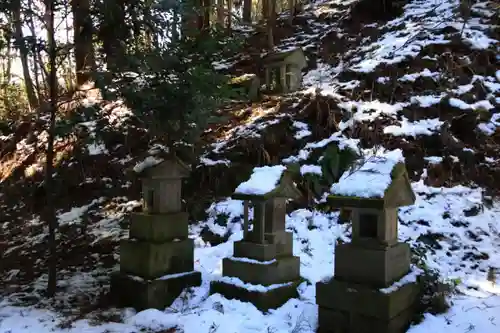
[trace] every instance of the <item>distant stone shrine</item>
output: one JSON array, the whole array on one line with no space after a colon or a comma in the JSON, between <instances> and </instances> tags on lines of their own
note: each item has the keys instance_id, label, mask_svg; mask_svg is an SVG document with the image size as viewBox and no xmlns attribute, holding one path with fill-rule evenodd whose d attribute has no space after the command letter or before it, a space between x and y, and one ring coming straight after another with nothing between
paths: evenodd
<instances>
[{"instance_id":1,"label":"distant stone shrine","mask_svg":"<svg viewBox=\"0 0 500 333\"><path fill-rule=\"evenodd\" d=\"M177 298L185 287L201 285L201 273L194 271L194 261L193 257L194 245L193 240L188 238L188 213L182 211L181 191L182 185L182 179L189 175L190 168L177 158L173 156L169 156L160 163L145 169L140 172L142 184L143 202L143 212L130 214L130 239L122 240L120 247L120 272L112 277L111 292L121 306L130 306L140 309L154 308L163 309L168 306Z\"/></svg>"},{"instance_id":2,"label":"distant stone shrine","mask_svg":"<svg viewBox=\"0 0 500 333\"><path fill-rule=\"evenodd\" d=\"M285 228L286 206L286 199L300 199L301 194L286 171L284 166L266 166L255 169L249 180L239 185L232 198L244 201L244 239L234 243L234 257L223 259L223 277L211 283L211 293L220 293L230 299L234 298L252 303L262 311L279 307L291 298L297 297L297 288L300 278L300 258L293 255L293 237L291 232L287 232ZM253 230L249 232L249 200L253 205L254 212L253 223Z\"/></svg>"},{"instance_id":3,"label":"distant stone shrine","mask_svg":"<svg viewBox=\"0 0 500 333\"><path fill-rule=\"evenodd\" d=\"M279 53L270 53L262 58L265 80L266 90L272 92L281 92L286 93L296 91L301 87L302 81L302 71L307 65L305 54L301 48Z\"/></svg>"},{"instance_id":4,"label":"distant stone shrine","mask_svg":"<svg viewBox=\"0 0 500 333\"><path fill-rule=\"evenodd\" d=\"M395 281L404 282L404 277L410 274L410 249L407 243L398 242L398 207L414 204L415 198L404 164L385 159L379 159L368 163L349 176L342 176L339 182L332 187L332 194L328 200L331 206L351 211L352 231L352 243L338 244L335 248L335 275L330 281L316 283L316 301L319 307L319 333L345 333L356 332L399 333L405 331L412 317L412 311L418 290L416 283L398 283L398 287L393 288Z\"/></svg>"}]
</instances>

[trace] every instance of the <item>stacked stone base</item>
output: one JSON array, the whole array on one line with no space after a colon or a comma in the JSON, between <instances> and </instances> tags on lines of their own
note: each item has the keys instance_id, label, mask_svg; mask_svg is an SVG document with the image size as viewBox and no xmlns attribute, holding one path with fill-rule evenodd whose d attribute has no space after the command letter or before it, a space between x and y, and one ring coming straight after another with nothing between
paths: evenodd
<instances>
[{"instance_id":1,"label":"stacked stone base","mask_svg":"<svg viewBox=\"0 0 500 333\"><path fill-rule=\"evenodd\" d=\"M298 297L297 288L301 281L295 281L279 287L268 290L266 292L252 291L235 285L220 281L214 281L211 283L210 290L211 294L219 293L228 299L237 299L243 302L250 302L261 311L267 311L270 309L275 309L286 303L289 299Z\"/></svg>"},{"instance_id":2,"label":"stacked stone base","mask_svg":"<svg viewBox=\"0 0 500 333\"><path fill-rule=\"evenodd\" d=\"M178 297L185 288L189 287L193 287L201 285L201 273L196 271L171 275L167 278L151 280L145 280L139 277L118 273L112 276L111 289L111 294L121 307L133 307L139 311L150 308L163 309L171 305L174 300Z\"/></svg>"},{"instance_id":3,"label":"stacked stone base","mask_svg":"<svg viewBox=\"0 0 500 333\"><path fill-rule=\"evenodd\" d=\"M418 290L416 283L409 283L389 293L384 293L378 289L359 284L356 284L334 279L327 282L321 282L316 285L316 301L319 307L319 320L320 326L317 332L324 333L401 333L406 331L411 321Z\"/></svg>"},{"instance_id":4,"label":"stacked stone base","mask_svg":"<svg viewBox=\"0 0 500 333\"><path fill-rule=\"evenodd\" d=\"M223 258L223 276L230 278L212 282L211 287L211 293L219 293L229 299L238 299L244 302L250 302L262 311L278 308L290 299L297 297L297 287L300 283L300 258L292 255L291 238L291 233L283 233L277 236L270 235L283 238L282 243L275 243L261 244L243 241L234 243L234 258ZM251 287L247 289L238 284L231 283L231 277L236 278ZM269 288L262 289L262 285ZM278 252L279 256L275 257ZM253 288L259 286L261 288Z\"/></svg>"},{"instance_id":5,"label":"stacked stone base","mask_svg":"<svg viewBox=\"0 0 500 333\"><path fill-rule=\"evenodd\" d=\"M181 293L187 287L197 286L201 285L201 273L194 271L194 261L193 257L194 241L188 238L188 213L145 214L141 213L135 213L131 215L130 239L122 240L120 246L120 272L112 276L111 289L112 296L120 306L131 307L141 310L150 308L163 309L169 306Z\"/></svg>"}]
</instances>

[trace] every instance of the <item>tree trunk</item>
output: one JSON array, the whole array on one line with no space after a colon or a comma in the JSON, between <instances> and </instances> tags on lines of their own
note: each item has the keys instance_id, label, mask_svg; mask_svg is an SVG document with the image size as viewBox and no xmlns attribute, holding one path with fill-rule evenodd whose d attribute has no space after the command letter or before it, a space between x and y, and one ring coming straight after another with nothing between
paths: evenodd
<instances>
[{"instance_id":1,"label":"tree trunk","mask_svg":"<svg viewBox=\"0 0 500 333\"><path fill-rule=\"evenodd\" d=\"M181 20L181 38L184 39L193 37L196 35L196 31L200 29L200 22L198 12L200 6L200 0L193 0L186 2L181 2L180 8Z\"/></svg>"},{"instance_id":2,"label":"tree trunk","mask_svg":"<svg viewBox=\"0 0 500 333\"><path fill-rule=\"evenodd\" d=\"M77 82L77 86L81 86L91 79L91 72L94 67L95 60L93 46L93 29L92 18L90 14L90 0L72 0L73 25L74 29L74 46Z\"/></svg>"},{"instance_id":3,"label":"tree trunk","mask_svg":"<svg viewBox=\"0 0 500 333\"><path fill-rule=\"evenodd\" d=\"M14 36L16 43L19 48L20 53L20 57L22 68L26 92L28 99L30 107L32 110L37 108L39 106L39 102L35 92L33 82L29 71L28 54L28 49L25 43L22 29L21 12L21 0L14 0L12 4L13 6L13 10Z\"/></svg>"},{"instance_id":4,"label":"tree trunk","mask_svg":"<svg viewBox=\"0 0 500 333\"><path fill-rule=\"evenodd\" d=\"M49 297L53 297L56 293L57 281L57 242L56 237L57 221L54 204L53 167L54 151L55 121L57 109L57 104L58 92L56 60L57 55L54 20L55 12L55 0L45 0L46 5L47 31L49 62L49 106L50 118L48 132L48 138L46 154L46 169L44 182L45 184L45 219L49 227L49 235L48 240L49 244L49 267L47 292Z\"/></svg>"},{"instance_id":5,"label":"tree trunk","mask_svg":"<svg viewBox=\"0 0 500 333\"><path fill-rule=\"evenodd\" d=\"M217 0L217 23L220 27L224 28L225 14L224 12L225 8L224 0Z\"/></svg>"},{"instance_id":6,"label":"tree trunk","mask_svg":"<svg viewBox=\"0 0 500 333\"><path fill-rule=\"evenodd\" d=\"M6 58L6 65L4 73L5 73L5 79L7 84L10 84L12 77L12 72L11 74L12 66L12 61L11 54L12 50L11 47L11 43L7 43Z\"/></svg>"},{"instance_id":7,"label":"tree trunk","mask_svg":"<svg viewBox=\"0 0 500 333\"><path fill-rule=\"evenodd\" d=\"M143 19L146 24L145 23L144 32L145 46L148 51L152 50L156 43L155 36L156 34L152 26L148 23L153 21L152 15L151 12L151 7L149 6L145 6L143 10Z\"/></svg>"},{"instance_id":8,"label":"tree trunk","mask_svg":"<svg viewBox=\"0 0 500 333\"><path fill-rule=\"evenodd\" d=\"M74 91L75 89L75 85L77 78L77 72L76 67L73 62L73 60L71 56L71 52L67 51L68 67L69 67L68 72L69 77L67 78L68 84L67 90L70 91ZM66 38L65 42L70 44L71 36L70 38L71 33L71 29L70 26L74 25L74 20L71 22L69 22L68 17L69 17L69 13L72 9L65 8L65 13L64 11L65 19L64 17L65 24Z\"/></svg>"},{"instance_id":9,"label":"tree trunk","mask_svg":"<svg viewBox=\"0 0 500 333\"><path fill-rule=\"evenodd\" d=\"M43 96L47 91L48 73L46 69L43 65L43 61L41 55L41 49L39 45L35 45L32 49L32 71L34 75L35 86L35 90L39 101L43 100ZM37 35L33 18L33 15L29 15L26 19L26 24L30 30L33 37ZM33 10L33 0L28 0L28 10L32 12ZM37 120L39 119L41 110L39 106L37 113ZM40 82L40 77L42 78L42 82Z\"/></svg>"},{"instance_id":10,"label":"tree trunk","mask_svg":"<svg viewBox=\"0 0 500 333\"><path fill-rule=\"evenodd\" d=\"M212 0L203 0L203 22L202 29L208 31L210 27L210 16Z\"/></svg>"},{"instance_id":11,"label":"tree trunk","mask_svg":"<svg viewBox=\"0 0 500 333\"><path fill-rule=\"evenodd\" d=\"M275 1L277 0L267 0L267 23L267 37L268 47L269 51L272 51L274 47L273 29L275 28L276 17L275 8Z\"/></svg>"},{"instance_id":12,"label":"tree trunk","mask_svg":"<svg viewBox=\"0 0 500 333\"><path fill-rule=\"evenodd\" d=\"M176 7L172 9L172 18L171 37L171 41L173 42L177 42L179 39L179 7Z\"/></svg>"},{"instance_id":13,"label":"tree trunk","mask_svg":"<svg viewBox=\"0 0 500 333\"><path fill-rule=\"evenodd\" d=\"M233 0L228 0L227 3L228 12L227 19L228 17L227 28L228 34L231 34L232 26L232 10Z\"/></svg>"},{"instance_id":14,"label":"tree trunk","mask_svg":"<svg viewBox=\"0 0 500 333\"><path fill-rule=\"evenodd\" d=\"M129 35L129 30L125 23L126 17L124 2L118 2L114 4L114 8L110 9L112 12L105 13L105 25L101 28L102 32L103 48L106 58L106 62L109 70L113 71L117 71L125 69L126 65L124 61L126 53L125 43Z\"/></svg>"},{"instance_id":15,"label":"tree trunk","mask_svg":"<svg viewBox=\"0 0 500 333\"><path fill-rule=\"evenodd\" d=\"M244 0L243 5L243 22L247 23L251 23L252 21L251 15L252 13L252 0Z\"/></svg>"},{"instance_id":16,"label":"tree trunk","mask_svg":"<svg viewBox=\"0 0 500 333\"><path fill-rule=\"evenodd\" d=\"M295 4L296 0L288 0L289 9L290 13L289 20L289 24L292 25L293 23L293 19L295 15Z\"/></svg>"},{"instance_id":17,"label":"tree trunk","mask_svg":"<svg viewBox=\"0 0 500 333\"><path fill-rule=\"evenodd\" d=\"M195 2L197 4L195 8L197 19L197 27L198 31L202 31L203 30L204 20L204 12L205 14L204 7L204 0L199 0Z\"/></svg>"},{"instance_id":18,"label":"tree trunk","mask_svg":"<svg viewBox=\"0 0 500 333\"><path fill-rule=\"evenodd\" d=\"M269 2L273 0L260 0L262 1L262 5L261 10L262 19L265 20L268 18L269 6Z\"/></svg>"},{"instance_id":19,"label":"tree trunk","mask_svg":"<svg viewBox=\"0 0 500 333\"><path fill-rule=\"evenodd\" d=\"M11 44L9 41L6 46L6 50L5 59L2 59L2 69L3 73L1 85L3 86L3 92L5 97L2 101L6 110L8 111L8 118L12 118L13 114L10 112L14 111L13 103L12 99L7 97L9 95L8 90L11 83L12 75L11 71L12 67L12 61L11 52L12 52L11 48ZM6 62L4 68L4 61Z\"/></svg>"}]
</instances>

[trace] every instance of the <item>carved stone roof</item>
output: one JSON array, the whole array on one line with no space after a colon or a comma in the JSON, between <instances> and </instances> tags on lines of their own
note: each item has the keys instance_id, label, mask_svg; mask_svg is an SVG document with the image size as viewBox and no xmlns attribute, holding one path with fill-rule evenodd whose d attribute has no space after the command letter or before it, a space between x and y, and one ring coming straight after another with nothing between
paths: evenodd
<instances>
[{"instance_id":1,"label":"carved stone roof","mask_svg":"<svg viewBox=\"0 0 500 333\"><path fill-rule=\"evenodd\" d=\"M415 202L416 198L412 188L404 163L398 161L392 168L390 172L390 181L388 185L380 196L344 195L336 193L329 196L328 198L328 202L332 207L341 208L373 208L377 209L394 208L411 205ZM354 180L356 176L356 171L351 176ZM363 185L369 187L369 182Z\"/></svg>"}]
</instances>

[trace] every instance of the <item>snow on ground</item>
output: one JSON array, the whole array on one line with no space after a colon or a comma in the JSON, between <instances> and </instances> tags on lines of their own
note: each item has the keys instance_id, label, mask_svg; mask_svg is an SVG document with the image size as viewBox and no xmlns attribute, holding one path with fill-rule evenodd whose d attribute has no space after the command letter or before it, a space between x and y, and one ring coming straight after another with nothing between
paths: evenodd
<instances>
[{"instance_id":1,"label":"snow on ground","mask_svg":"<svg viewBox=\"0 0 500 333\"><path fill-rule=\"evenodd\" d=\"M461 38L474 49L483 49L494 45L499 42L492 39L484 32L491 27L481 23L481 19L477 17L472 17L464 24L462 17L455 12L460 1L451 0L443 1L415 0L405 6L404 15L387 23L384 28L390 28L403 25L405 29L400 29L384 34L380 39L369 45L362 47L360 51L369 52L369 56L365 56L363 60L354 62L350 69L360 72L372 72L379 64L394 64L402 61L409 57L416 57L424 46L434 44L446 44L451 41L438 31L450 26L458 31L463 31ZM485 4L484 0L471 6L473 11Z\"/></svg>"}]
</instances>

